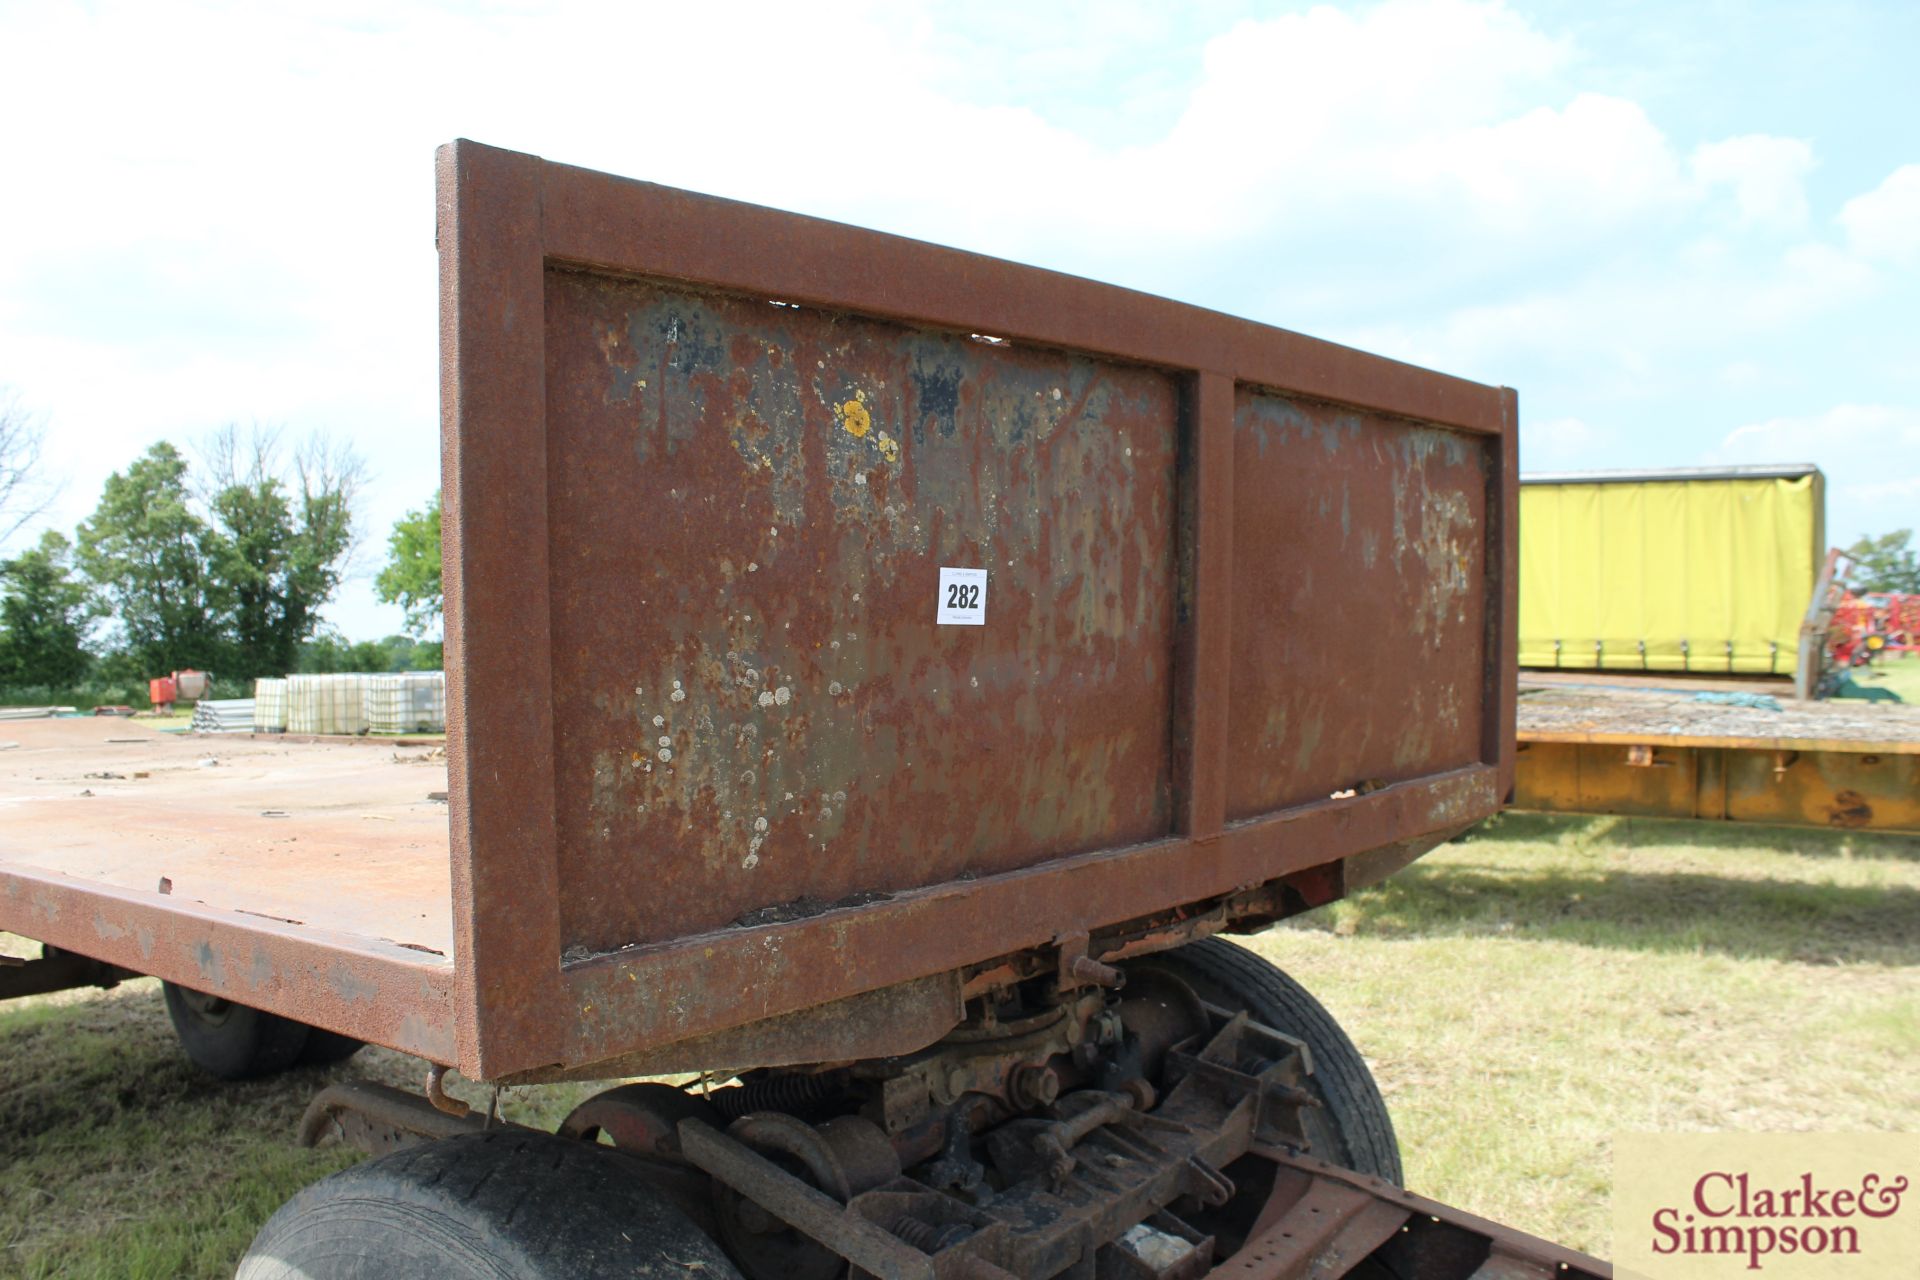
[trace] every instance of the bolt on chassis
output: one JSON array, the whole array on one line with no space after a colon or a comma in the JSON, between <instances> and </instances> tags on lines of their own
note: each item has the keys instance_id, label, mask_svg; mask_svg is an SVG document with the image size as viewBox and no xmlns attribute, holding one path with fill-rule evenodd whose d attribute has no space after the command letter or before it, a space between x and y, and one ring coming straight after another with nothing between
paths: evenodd
<instances>
[{"instance_id":1,"label":"bolt on chassis","mask_svg":"<svg viewBox=\"0 0 1920 1280\"><path fill-rule=\"evenodd\" d=\"M43 958L0 968L0 995L157 975L189 1055L226 1077L338 1059L373 1041L428 1063L422 1093L340 1082L313 1101L302 1136L348 1139L378 1156L305 1189L262 1226L242 1277L619 1276L1175 1279L1197 1276L1511 1278L1609 1275L1605 1264L1410 1194L1382 1096L1350 1040L1297 982L1220 934L1251 932L1378 880L1497 809L1514 776L1516 409L1514 394L1139 293L889 236L590 172L461 141L439 153L444 524L449 716L443 805L433 763L366 743L223 738L223 767L163 811L142 802L134 780L206 745L109 737L89 721L26 726L0 766L0 927L46 944ZM443 1089L447 1071L481 1082L609 1081L550 1134L470 1112ZM144 767L82 788L57 785L104 751Z\"/></svg>"}]
</instances>

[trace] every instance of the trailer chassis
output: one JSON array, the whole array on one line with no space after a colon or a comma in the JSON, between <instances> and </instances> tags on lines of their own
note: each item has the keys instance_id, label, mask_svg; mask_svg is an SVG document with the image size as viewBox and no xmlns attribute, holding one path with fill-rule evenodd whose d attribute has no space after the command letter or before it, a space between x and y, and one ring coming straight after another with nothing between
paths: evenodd
<instances>
[{"instance_id":1,"label":"trailer chassis","mask_svg":"<svg viewBox=\"0 0 1920 1280\"><path fill-rule=\"evenodd\" d=\"M936 1045L901 1058L747 1072L722 1088L624 1084L584 1102L558 1129L562 1138L608 1143L637 1158L631 1166L723 1245L748 1278L852 1276L907 1280L1195 1280L1199 1277L1420 1276L1436 1280L1539 1280L1610 1275L1605 1263L1411 1194L1386 1179L1338 1167L1314 1154L1309 1115L1323 1108L1307 1043L1209 1001L1151 958L1116 968L1079 955L1051 974L970 1002L970 1018ZM499 1122L457 1104L365 1083L331 1086L311 1104L300 1134L309 1145L334 1135L373 1154L485 1130Z\"/></svg>"}]
</instances>

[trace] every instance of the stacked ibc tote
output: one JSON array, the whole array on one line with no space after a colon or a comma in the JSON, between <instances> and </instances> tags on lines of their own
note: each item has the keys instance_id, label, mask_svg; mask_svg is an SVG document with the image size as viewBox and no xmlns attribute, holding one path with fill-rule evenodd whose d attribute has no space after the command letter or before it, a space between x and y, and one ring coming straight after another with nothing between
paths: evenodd
<instances>
[{"instance_id":1,"label":"stacked ibc tote","mask_svg":"<svg viewBox=\"0 0 1920 1280\"><path fill-rule=\"evenodd\" d=\"M1824 477L1811 463L1778 466L1584 472L1522 475L1520 494L1519 660L1521 667L1794 676L1801 625L1814 595L1825 555Z\"/></svg>"},{"instance_id":2,"label":"stacked ibc tote","mask_svg":"<svg viewBox=\"0 0 1920 1280\"><path fill-rule=\"evenodd\" d=\"M445 731L445 681L443 672L415 672L383 675L348 674L300 675L255 681L254 731L320 735L395 734Z\"/></svg>"},{"instance_id":3,"label":"stacked ibc tote","mask_svg":"<svg viewBox=\"0 0 1920 1280\"><path fill-rule=\"evenodd\" d=\"M365 714L369 732L379 734L444 731L446 719L445 679L442 671L365 676L364 697Z\"/></svg>"}]
</instances>

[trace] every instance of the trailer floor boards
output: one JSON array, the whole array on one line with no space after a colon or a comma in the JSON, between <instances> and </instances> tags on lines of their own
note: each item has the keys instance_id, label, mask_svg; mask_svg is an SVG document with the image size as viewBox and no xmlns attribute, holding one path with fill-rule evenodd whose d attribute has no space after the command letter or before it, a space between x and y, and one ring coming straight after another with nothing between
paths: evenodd
<instances>
[{"instance_id":1,"label":"trailer floor boards","mask_svg":"<svg viewBox=\"0 0 1920 1280\"><path fill-rule=\"evenodd\" d=\"M29 721L7 727L17 747L0 755L0 928L399 1049L444 1057L451 1054L452 917L447 807L445 765L429 752L381 743L324 744L251 737L176 737L111 719Z\"/></svg>"},{"instance_id":2,"label":"trailer floor boards","mask_svg":"<svg viewBox=\"0 0 1920 1280\"><path fill-rule=\"evenodd\" d=\"M1778 711L1703 701L1688 693L1673 693L1671 682L1662 690L1564 686L1527 691L1519 698L1517 716L1520 742L1642 743L1763 749L1833 750L1920 754L1920 706L1847 700L1804 703L1780 698Z\"/></svg>"},{"instance_id":3,"label":"trailer floor boards","mask_svg":"<svg viewBox=\"0 0 1920 1280\"><path fill-rule=\"evenodd\" d=\"M1544 811L1689 818L1896 832L1920 832L1920 706L1853 701L1805 702L1781 700L1778 711L1718 703L1664 690L1561 686L1525 692L1518 700L1518 757L1513 807Z\"/></svg>"}]
</instances>

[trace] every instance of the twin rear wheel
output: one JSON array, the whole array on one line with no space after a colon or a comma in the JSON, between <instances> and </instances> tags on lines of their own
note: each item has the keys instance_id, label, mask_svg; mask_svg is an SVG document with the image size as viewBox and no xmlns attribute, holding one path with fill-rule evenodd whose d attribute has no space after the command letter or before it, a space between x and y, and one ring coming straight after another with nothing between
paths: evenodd
<instances>
[{"instance_id":1,"label":"twin rear wheel","mask_svg":"<svg viewBox=\"0 0 1920 1280\"><path fill-rule=\"evenodd\" d=\"M300 1193L270 1219L241 1263L235 1280L616 1280L741 1280L721 1249L647 1182L635 1159L606 1146L541 1134L500 1130L432 1142L380 1157L331 1176Z\"/></svg>"},{"instance_id":2,"label":"twin rear wheel","mask_svg":"<svg viewBox=\"0 0 1920 1280\"><path fill-rule=\"evenodd\" d=\"M272 1075L297 1066L324 1066L342 1061L364 1046L358 1040L163 981L165 1003L175 1032L188 1058L206 1072L224 1080L252 1079Z\"/></svg>"},{"instance_id":3,"label":"twin rear wheel","mask_svg":"<svg viewBox=\"0 0 1920 1280\"><path fill-rule=\"evenodd\" d=\"M741 1273L714 1242L644 1176L645 1164L613 1148L573 1139L503 1130L428 1143L360 1164L308 1187L272 1217L242 1262L235 1280L506 1280L598 1280L605 1278L740 1280ZM1323 1103L1302 1115L1316 1156L1400 1184L1402 1164L1385 1104L1362 1057L1324 1008L1296 982L1263 958L1222 940L1208 939L1136 963L1172 973L1210 1004L1248 1012L1254 1019L1307 1043L1315 1070L1307 1086Z\"/></svg>"},{"instance_id":4,"label":"twin rear wheel","mask_svg":"<svg viewBox=\"0 0 1920 1280\"><path fill-rule=\"evenodd\" d=\"M1386 1104L1362 1055L1331 1015L1306 989L1278 967L1251 951L1220 938L1210 938L1144 959L1141 966L1162 968L1188 984L1204 1000L1219 1007L1247 1011L1254 1020L1307 1043L1313 1071L1305 1086L1323 1105L1302 1111L1302 1123L1315 1157L1402 1186L1404 1181L1400 1152Z\"/></svg>"}]
</instances>

